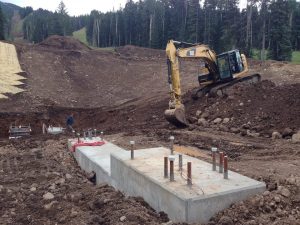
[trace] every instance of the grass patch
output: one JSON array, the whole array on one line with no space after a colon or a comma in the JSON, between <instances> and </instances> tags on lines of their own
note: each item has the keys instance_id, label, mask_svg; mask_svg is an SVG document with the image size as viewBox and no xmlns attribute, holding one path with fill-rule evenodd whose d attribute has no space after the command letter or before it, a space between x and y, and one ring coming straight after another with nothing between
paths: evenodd
<instances>
[{"instance_id":1,"label":"grass patch","mask_svg":"<svg viewBox=\"0 0 300 225\"><path fill-rule=\"evenodd\" d=\"M102 48L94 47L94 49L98 50L111 52L115 51L115 47L108 47Z\"/></svg>"},{"instance_id":2,"label":"grass patch","mask_svg":"<svg viewBox=\"0 0 300 225\"><path fill-rule=\"evenodd\" d=\"M73 37L78 40L82 42L87 45L88 45L88 43L86 35L86 29L85 27L79 30L74 32L73 33Z\"/></svg>"},{"instance_id":3,"label":"grass patch","mask_svg":"<svg viewBox=\"0 0 300 225\"><path fill-rule=\"evenodd\" d=\"M300 51L294 51L292 55L292 63L296 64L300 64Z\"/></svg>"},{"instance_id":4,"label":"grass patch","mask_svg":"<svg viewBox=\"0 0 300 225\"><path fill-rule=\"evenodd\" d=\"M259 49L252 49L251 58L258 60L262 59L261 58L261 50ZM268 59L268 52L269 51L265 50L265 59Z\"/></svg>"}]
</instances>

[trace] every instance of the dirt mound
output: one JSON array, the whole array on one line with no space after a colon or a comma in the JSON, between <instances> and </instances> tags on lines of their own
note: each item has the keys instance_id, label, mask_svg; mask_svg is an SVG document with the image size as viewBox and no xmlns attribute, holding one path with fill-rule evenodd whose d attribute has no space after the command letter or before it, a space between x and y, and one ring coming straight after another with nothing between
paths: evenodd
<instances>
[{"instance_id":1,"label":"dirt mound","mask_svg":"<svg viewBox=\"0 0 300 225\"><path fill-rule=\"evenodd\" d=\"M79 51L90 50L90 48L81 42L71 37L67 37L63 36L54 35L47 38L47 39L37 45L51 48L68 50Z\"/></svg>"},{"instance_id":2,"label":"dirt mound","mask_svg":"<svg viewBox=\"0 0 300 225\"><path fill-rule=\"evenodd\" d=\"M285 128L289 128L296 132L300 127L300 84L276 86L273 82L265 80L255 85L250 85L240 84L229 89L227 97L207 98L206 102L203 100L196 101L188 100L189 96L186 96L187 102L187 110L190 114L190 118L194 118L198 110L198 117L203 119L202 120L201 124L205 123L204 120L207 120L206 124L218 127L226 131L230 130L237 132L241 132L244 134L255 133L257 136L260 133L270 136L275 131L283 132ZM192 121L196 122L195 117ZM225 122L224 118L227 118Z\"/></svg>"},{"instance_id":3,"label":"dirt mound","mask_svg":"<svg viewBox=\"0 0 300 225\"><path fill-rule=\"evenodd\" d=\"M122 56L129 57L137 59L152 59L161 58L165 57L165 51L163 50L154 49L139 47L130 45L126 45L126 46L116 48L116 52L120 54Z\"/></svg>"},{"instance_id":4,"label":"dirt mound","mask_svg":"<svg viewBox=\"0 0 300 225\"><path fill-rule=\"evenodd\" d=\"M234 205L224 211L220 213L214 218L212 220L208 225L221 224L264 224L272 224L275 220L277 224L298 224L299 220L299 212L298 207L294 207L300 203L299 194L300 181L293 177L291 177L279 182L267 182L267 188L270 189L262 194L264 195L258 195L247 200Z\"/></svg>"}]
</instances>

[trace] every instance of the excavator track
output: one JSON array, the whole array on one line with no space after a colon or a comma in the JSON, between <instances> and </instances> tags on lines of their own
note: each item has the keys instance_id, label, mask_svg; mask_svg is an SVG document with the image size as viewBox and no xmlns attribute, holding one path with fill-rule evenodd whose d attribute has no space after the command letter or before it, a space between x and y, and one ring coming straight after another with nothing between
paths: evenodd
<instances>
[{"instance_id":1,"label":"excavator track","mask_svg":"<svg viewBox=\"0 0 300 225\"><path fill-rule=\"evenodd\" d=\"M196 100L208 94L212 96L222 96L226 95L226 89L238 83L247 83L251 84L258 83L261 79L261 75L259 74L254 74L246 77L238 78L231 80L233 81L227 82L222 82L214 83L212 84L199 89L194 93L192 94L192 98Z\"/></svg>"}]
</instances>

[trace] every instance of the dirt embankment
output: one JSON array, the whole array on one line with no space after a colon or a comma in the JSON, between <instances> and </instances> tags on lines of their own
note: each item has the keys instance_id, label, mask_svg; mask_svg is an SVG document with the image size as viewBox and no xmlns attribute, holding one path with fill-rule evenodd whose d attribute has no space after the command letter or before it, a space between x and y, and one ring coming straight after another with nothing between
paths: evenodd
<instances>
[{"instance_id":1,"label":"dirt embankment","mask_svg":"<svg viewBox=\"0 0 300 225\"><path fill-rule=\"evenodd\" d=\"M193 101L188 93L186 96L186 104L187 110L190 116L190 121L202 127L208 127L210 126L225 131L230 131L238 133L246 134L247 132L254 133L259 136L263 136L270 137L275 130L283 134L287 129L291 130L291 134L297 132L300 127L300 83L277 86L271 81L266 80L254 85L244 85L242 84L236 85L227 91L228 96L222 97L206 98L202 100Z\"/></svg>"}]
</instances>

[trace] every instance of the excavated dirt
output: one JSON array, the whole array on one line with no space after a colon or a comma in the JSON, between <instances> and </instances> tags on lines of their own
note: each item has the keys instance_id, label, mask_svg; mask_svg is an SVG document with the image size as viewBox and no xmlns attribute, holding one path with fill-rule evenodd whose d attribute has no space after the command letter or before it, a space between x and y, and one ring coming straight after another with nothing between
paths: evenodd
<instances>
[{"instance_id":1,"label":"excavated dirt","mask_svg":"<svg viewBox=\"0 0 300 225\"><path fill-rule=\"evenodd\" d=\"M59 49L77 51L83 51L90 50L90 48L84 44L70 37L63 37L55 35L51 36L40 43L37 45L49 48Z\"/></svg>"},{"instance_id":2,"label":"excavated dirt","mask_svg":"<svg viewBox=\"0 0 300 225\"><path fill-rule=\"evenodd\" d=\"M168 221L166 214L154 212L142 199L126 198L120 193L105 185L98 187L93 186L79 169L66 149L66 136L59 137L41 136L42 123L65 126L66 116L73 112L75 120L74 128L78 131L94 128L104 131L107 139L127 149L129 140L135 140L138 148L164 146L169 147L168 139L170 135L175 135L175 144L187 147L197 152L197 157L210 161L209 149L213 146L220 148L229 156L231 169L250 177L266 182L269 191L234 205L216 215L209 224L300 224L300 171L300 146L291 142L291 135L300 130L300 75L300 66L272 61L263 62L250 60L251 72L262 74L263 81L255 85L236 85L229 90L227 96L219 97L205 97L196 101L190 98L191 90L197 86L197 62L181 62L183 92L188 118L191 123L190 127L179 130L165 121L163 114L168 105L168 85L164 51L128 46L117 48L113 50L98 50L90 49L72 38L51 37L43 43L38 45L18 45L17 49L22 68L27 74L26 92L0 102L0 167L0 224L160 224ZM7 140L9 127L11 123L20 124L31 124L33 131L33 138L12 142ZM271 138L273 131L288 134L276 141ZM50 200L43 200L43 195L50 191L55 197Z\"/></svg>"},{"instance_id":3,"label":"excavated dirt","mask_svg":"<svg viewBox=\"0 0 300 225\"><path fill-rule=\"evenodd\" d=\"M276 86L272 81L265 80L254 85L246 85L240 84L230 88L227 92L228 95L223 97L207 98L206 97L204 105L202 101L192 101L189 94L185 97L187 110L190 114L190 120L196 122L196 120L192 118L196 116L196 112L200 110L202 115L198 115L199 117L203 117L212 125L214 125L214 120L218 118L229 118L230 122L221 124L217 127L224 130L232 128L236 129L240 132L253 132L268 136L271 136L273 132L277 131L283 133L285 129L290 128L294 133L297 132L300 126L300 83Z\"/></svg>"}]
</instances>

